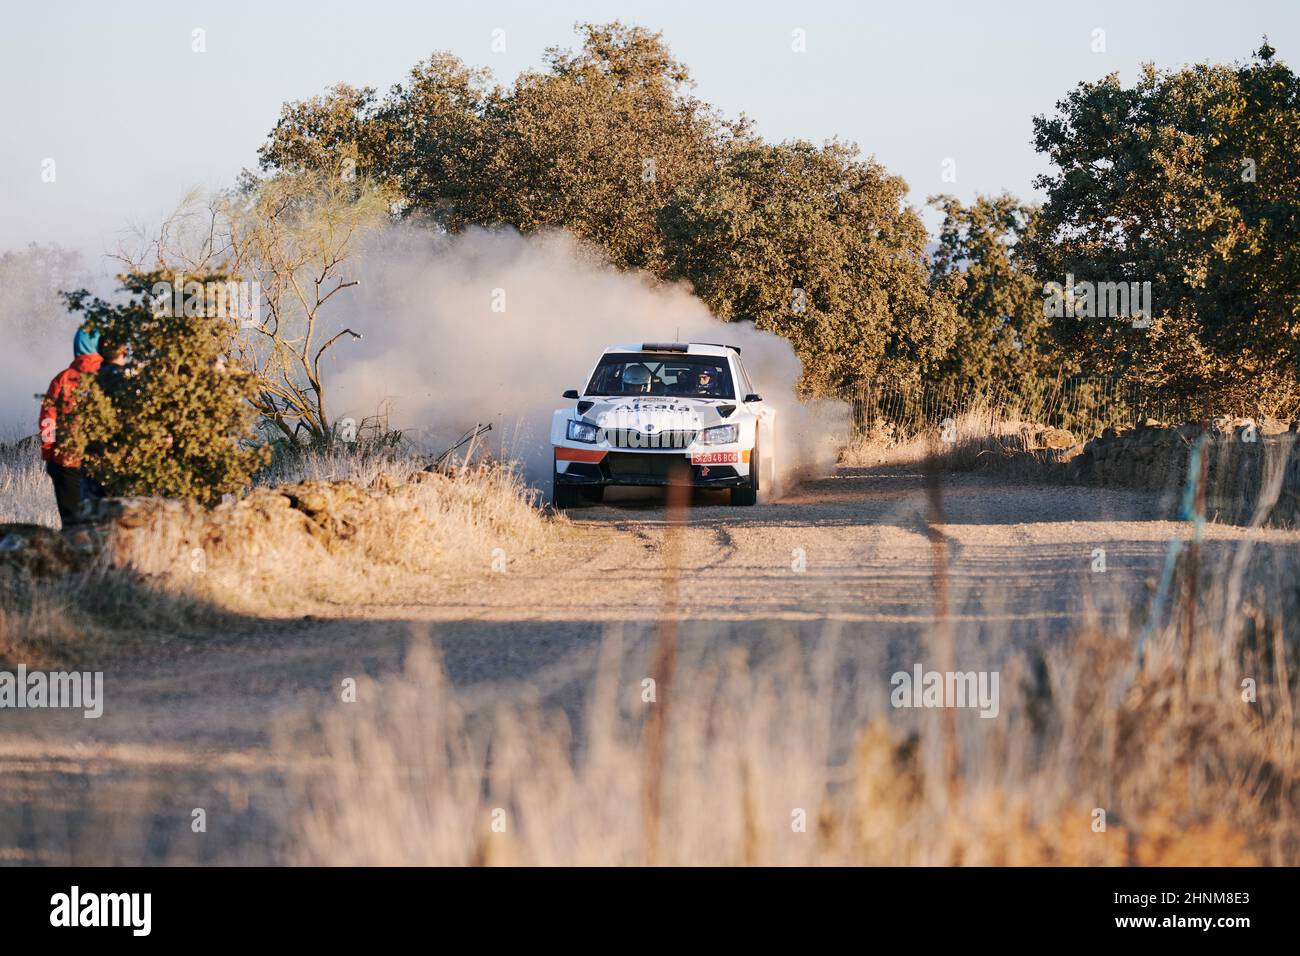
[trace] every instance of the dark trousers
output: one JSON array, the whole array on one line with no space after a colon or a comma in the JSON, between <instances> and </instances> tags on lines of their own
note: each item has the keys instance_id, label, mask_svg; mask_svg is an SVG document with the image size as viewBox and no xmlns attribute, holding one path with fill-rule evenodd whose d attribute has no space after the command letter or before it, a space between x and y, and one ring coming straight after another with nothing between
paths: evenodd
<instances>
[{"instance_id":1,"label":"dark trousers","mask_svg":"<svg viewBox=\"0 0 1300 956\"><path fill-rule=\"evenodd\" d=\"M80 487L81 497L83 501L102 498L106 495L105 486L100 482L82 473Z\"/></svg>"},{"instance_id":2,"label":"dark trousers","mask_svg":"<svg viewBox=\"0 0 1300 956\"><path fill-rule=\"evenodd\" d=\"M79 516L81 497L81 473L79 468L70 468L60 465L53 461L46 461L46 470L53 483L56 500L60 518L64 527L77 523Z\"/></svg>"}]
</instances>

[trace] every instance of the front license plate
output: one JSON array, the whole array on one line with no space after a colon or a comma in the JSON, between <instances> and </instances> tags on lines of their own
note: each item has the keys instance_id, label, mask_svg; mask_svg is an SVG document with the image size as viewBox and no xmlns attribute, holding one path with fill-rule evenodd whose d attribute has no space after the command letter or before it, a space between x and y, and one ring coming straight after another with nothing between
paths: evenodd
<instances>
[{"instance_id":1,"label":"front license plate","mask_svg":"<svg viewBox=\"0 0 1300 956\"><path fill-rule=\"evenodd\" d=\"M722 452L692 453L692 464L700 465L723 464L733 464L738 463L740 459L739 452L735 451Z\"/></svg>"}]
</instances>

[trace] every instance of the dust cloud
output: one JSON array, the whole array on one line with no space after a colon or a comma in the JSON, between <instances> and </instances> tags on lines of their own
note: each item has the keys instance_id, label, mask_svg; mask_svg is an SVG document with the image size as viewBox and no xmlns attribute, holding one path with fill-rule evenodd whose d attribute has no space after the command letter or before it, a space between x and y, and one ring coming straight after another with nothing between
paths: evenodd
<instances>
[{"instance_id":1,"label":"dust cloud","mask_svg":"<svg viewBox=\"0 0 1300 956\"><path fill-rule=\"evenodd\" d=\"M72 340L77 325L58 293L90 284L78 255L53 246L32 245L25 249L0 254L0 437L0 442L11 442L38 433L39 395L45 392L51 380L73 360Z\"/></svg>"},{"instance_id":2,"label":"dust cloud","mask_svg":"<svg viewBox=\"0 0 1300 956\"><path fill-rule=\"evenodd\" d=\"M336 417L346 414L359 421L386 408L390 426L404 428L430 451L440 451L477 423L492 423L489 448L520 463L529 482L544 486L550 479L549 431L553 411L566 405L561 392L584 385L603 348L652 340L731 343L741 348L747 370L766 401L776 408L778 491L801 474L831 469L848 420L847 406L838 402L801 403L794 395L802 366L788 341L744 323L721 323L685 286L657 284L648 275L615 270L593 249L561 231L524 236L512 230L474 230L452 237L417 229L394 229L369 246L358 272L363 278L346 305L341 321L365 336L336 348L331 386Z\"/></svg>"}]
</instances>

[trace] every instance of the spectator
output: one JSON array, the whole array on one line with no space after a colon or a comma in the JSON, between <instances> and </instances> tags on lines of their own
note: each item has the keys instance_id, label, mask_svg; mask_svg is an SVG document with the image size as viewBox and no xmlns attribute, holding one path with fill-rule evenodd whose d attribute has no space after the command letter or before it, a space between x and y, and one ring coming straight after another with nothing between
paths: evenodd
<instances>
[{"instance_id":1,"label":"spectator","mask_svg":"<svg viewBox=\"0 0 1300 956\"><path fill-rule=\"evenodd\" d=\"M99 352L103 359L103 364L98 374L98 385L111 400L117 393L127 378L131 377L133 370L128 362L128 349L126 345L105 340L100 343Z\"/></svg>"},{"instance_id":2,"label":"spectator","mask_svg":"<svg viewBox=\"0 0 1300 956\"><path fill-rule=\"evenodd\" d=\"M42 458L53 484L61 522L65 528L80 521L82 490L81 460L60 449L58 443L58 423L71 412L75 404L83 375L95 375L102 362L102 356L98 353L99 333L82 328L74 336L74 358L72 364L53 379L41 405L39 425Z\"/></svg>"},{"instance_id":3,"label":"spectator","mask_svg":"<svg viewBox=\"0 0 1300 956\"><path fill-rule=\"evenodd\" d=\"M124 344L101 340L98 351L103 360L97 375L97 380L100 390L112 402L126 380L132 372L127 362L128 350ZM106 492L104 484L97 478L87 473L83 465L80 489L81 502L103 498Z\"/></svg>"}]
</instances>

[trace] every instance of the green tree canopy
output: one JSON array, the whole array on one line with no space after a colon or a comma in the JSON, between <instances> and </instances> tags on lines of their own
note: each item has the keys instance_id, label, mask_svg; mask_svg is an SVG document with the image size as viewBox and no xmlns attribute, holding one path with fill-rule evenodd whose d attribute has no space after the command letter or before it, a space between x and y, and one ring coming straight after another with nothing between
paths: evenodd
<instances>
[{"instance_id":1,"label":"green tree canopy","mask_svg":"<svg viewBox=\"0 0 1300 956\"><path fill-rule=\"evenodd\" d=\"M931 197L930 203L945 214L931 268L936 279L955 272L965 280L957 301L957 322L954 346L938 364L935 376L963 387L985 390L996 384L1024 391L1069 372L1051 339L1040 286L1024 256L1025 241L1036 227L1037 210L1005 194L995 197L978 196L969 207L950 196Z\"/></svg>"},{"instance_id":2,"label":"green tree canopy","mask_svg":"<svg viewBox=\"0 0 1300 956\"><path fill-rule=\"evenodd\" d=\"M1300 343L1300 82L1265 43L1247 64L1197 65L1166 73L1148 65L1135 85L1126 89L1115 75L1080 85L1057 105L1057 115L1034 118L1035 145L1057 168L1036 183L1047 192L1031 253L1040 281L1152 282L1152 322L1149 328L1133 328L1131 322L1064 318L1052 324L1069 353L1090 369L1121 372L1164 396L1211 412L1296 410Z\"/></svg>"},{"instance_id":3,"label":"green tree canopy","mask_svg":"<svg viewBox=\"0 0 1300 956\"><path fill-rule=\"evenodd\" d=\"M264 170L322 167L342 156L355 158L359 173L397 187L410 214L430 218L453 232L472 224L513 226L523 231L562 227L599 246L620 268L643 268L662 280L689 279L720 319L749 321L791 339L805 364L805 386L823 393L877 374L914 378L950 346L953 333L952 281L931 282L925 263L926 234L919 218L905 205L905 184L843 143L766 145L753 134L747 120L727 121L691 93L691 76L655 32L617 24L581 26L582 46L576 50L550 49L544 70L524 73L506 90L446 53L420 64L381 103L373 92L339 85L322 98L287 105L260 154Z\"/></svg>"},{"instance_id":4,"label":"green tree canopy","mask_svg":"<svg viewBox=\"0 0 1300 956\"><path fill-rule=\"evenodd\" d=\"M695 189L677 193L661 213L661 226L671 258L670 276L688 279L717 316L725 320L745 319L791 340L805 365L805 388L824 395L877 376L898 380L915 379L950 348L955 331L954 286L946 276L930 284L925 260L926 232L918 216L902 203L907 186L873 161L860 161L854 148L835 142L819 149L802 141L777 145L751 145L738 148Z\"/></svg>"},{"instance_id":5,"label":"green tree canopy","mask_svg":"<svg viewBox=\"0 0 1300 956\"><path fill-rule=\"evenodd\" d=\"M617 24L581 26L584 43L578 51L548 49L545 71L521 73L510 90L493 86L486 71L470 69L450 54L440 53L419 64L379 103L373 90L338 85L321 98L287 104L260 155L263 169L321 168L342 156L355 158L360 173L397 186L411 210L456 231L469 224L510 225L523 231L559 226L603 247L614 264L663 272L664 256L656 224L656 212L676 189L691 187L712 169L731 137L743 134L745 123L726 124L705 104L691 95L689 71L673 58L658 33Z\"/></svg>"}]
</instances>

